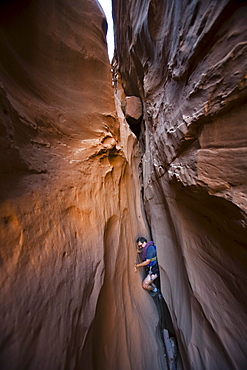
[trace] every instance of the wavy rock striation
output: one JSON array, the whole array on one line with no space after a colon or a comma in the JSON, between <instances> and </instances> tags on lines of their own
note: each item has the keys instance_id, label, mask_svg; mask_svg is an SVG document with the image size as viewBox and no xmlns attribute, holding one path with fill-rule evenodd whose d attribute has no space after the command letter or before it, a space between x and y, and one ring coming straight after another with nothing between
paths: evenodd
<instances>
[{"instance_id":1,"label":"wavy rock striation","mask_svg":"<svg viewBox=\"0 0 247 370\"><path fill-rule=\"evenodd\" d=\"M183 367L187 369L244 369L246 365L246 294L247 188L246 184L247 156L247 127L246 123L247 73L246 63L247 31L246 23L247 9L244 1L200 1L114 0L113 6L116 46L116 59L125 94L129 96L138 96L142 99L143 111L140 140L143 149L142 164L145 208L153 237L157 244L161 275L162 291L169 308L176 330Z\"/></svg>"},{"instance_id":2,"label":"wavy rock striation","mask_svg":"<svg viewBox=\"0 0 247 370\"><path fill-rule=\"evenodd\" d=\"M138 369L163 368L164 362L162 342L156 339L158 316L152 313L155 307L151 297L143 294L139 276L134 274L133 267L136 258L133 243L138 232L146 233L146 225L142 213L139 181L136 167L141 159L136 139L122 116L117 119L105 39L106 21L98 3L92 0L79 1L35 0L16 1L1 2L0 17L0 53L1 57L0 70L0 133L1 149L0 170L1 304L0 369L125 369ZM149 338L148 343L143 343L143 338L148 332Z\"/></svg>"}]
</instances>

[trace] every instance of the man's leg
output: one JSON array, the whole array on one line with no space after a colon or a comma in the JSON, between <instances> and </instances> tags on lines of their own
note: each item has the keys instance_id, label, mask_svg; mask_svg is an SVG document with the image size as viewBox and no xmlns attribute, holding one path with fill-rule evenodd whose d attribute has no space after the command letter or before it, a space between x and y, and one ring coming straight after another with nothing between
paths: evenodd
<instances>
[{"instance_id":1,"label":"man's leg","mask_svg":"<svg viewBox=\"0 0 247 370\"><path fill-rule=\"evenodd\" d=\"M156 274L148 274L144 280L143 279L142 285L143 289L144 289L148 291L153 291L155 287L155 284L154 286L153 281L159 276Z\"/></svg>"}]
</instances>

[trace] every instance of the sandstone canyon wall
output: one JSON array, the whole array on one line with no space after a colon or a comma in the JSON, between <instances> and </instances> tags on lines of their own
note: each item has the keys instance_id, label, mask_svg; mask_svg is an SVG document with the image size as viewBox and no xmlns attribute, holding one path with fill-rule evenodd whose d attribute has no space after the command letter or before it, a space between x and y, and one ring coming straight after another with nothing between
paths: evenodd
<instances>
[{"instance_id":1,"label":"sandstone canyon wall","mask_svg":"<svg viewBox=\"0 0 247 370\"><path fill-rule=\"evenodd\" d=\"M142 293L141 275L135 275L133 269L135 258L134 239L140 233L149 236L143 214L137 168L140 159L138 143L123 117L117 118L105 39L106 21L99 4L92 0L75 1L63 0L14 0L1 2L0 21L0 90L1 106L0 110L1 170L0 194L1 236L1 304L0 369L60 369L154 369L165 368L162 341L157 335L158 316L152 298ZM148 342L142 342L147 334Z\"/></svg>"},{"instance_id":2,"label":"sandstone canyon wall","mask_svg":"<svg viewBox=\"0 0 247 370\"><path fill-rule=\"evenodd\" d=\"M115 62L120 74L126 96L140 96L143 106L143 119L139 138L143 153L142 157L143 199L153 238L157 242L160 268L162 293L168 305L176 331L183 367L187 369L237 369L245 369L247 365L246 350L246 269L247 265L246 254L247 235L246 231L247 191L246 183L247 155L246 148L247 140L246 107L247 97L246 80L247 12L246 1L152 0L113 0L116 45Z\"/></svg>"}]
</instances>

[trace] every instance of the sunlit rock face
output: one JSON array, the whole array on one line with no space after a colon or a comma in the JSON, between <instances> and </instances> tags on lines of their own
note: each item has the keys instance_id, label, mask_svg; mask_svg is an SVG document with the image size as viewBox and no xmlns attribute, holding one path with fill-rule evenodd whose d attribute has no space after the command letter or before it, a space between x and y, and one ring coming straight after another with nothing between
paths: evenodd
<instances>
[{"instance_id":1,"label":"sunlit rock face","mask_svg":"<svg viewBox=\"0 0 247 370\"><path fill-rule=\"evenodd\" d=\"M0 17L0 50L1 60L0 69L1 93L0 121L1 159L0 205L1 259L1 304L0 369L88 369L153 369L164 368L164 359L161 340L156 338L158 319L152 298L143 293L140 282L141 276L134 274L133 267L135 260L134 240L138 233L148 236L142 213L139 180L135 169L140 160L137 142L123 117L117 118L114 101L110 69L105 40L106 22L101 9L96 1L18 0L1 2ZM143 343L143 336L149 335L148 342Z\"/></svg>"},{"instance_id":2,"label":"sunlit rock face","mask_svg":"<svg viewBox=\"0 0 247 370\"><path fill-rule=\"evenodd\" d=\"M140 139L143 149L142 163L143 167L144 202L153 237L157 244L161 275L162 291L169 308L176 331L184 369L246 369L246 244L247 240L246 225L246 177L247 161L246 88L247 70L246 66L247 8L243 1L162 1L114 0L114 12L116 47L116 57L126 95L141 96L144 116Z\"/></svg>"}]
</instances>

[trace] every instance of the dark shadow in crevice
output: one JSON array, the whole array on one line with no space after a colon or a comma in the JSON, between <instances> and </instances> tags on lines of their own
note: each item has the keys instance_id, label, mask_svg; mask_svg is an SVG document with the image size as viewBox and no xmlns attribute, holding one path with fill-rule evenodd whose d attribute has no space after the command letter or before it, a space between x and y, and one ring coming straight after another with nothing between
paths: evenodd
<instances>
[{"instance_id":1,"label":"dark shadow in crevice","mask_svg":"<svg viewBox=\"0 0 247 370\"><path fill-rule=\"evenodd\" d=\"M178 361L181 367L181 361L178 350L178 342L176 338L175 330L173 325L170 313L167 305L161 293L153 297L154 302L156 306L159 317L158 333L163 343L164 349L164 353L166 357L167 365L168 370L176 370ZM160 276L155 280L155 284L161 292L161 287ZM165 339L166 335L170 339ZM173 343L173 348L171 347ZM167 344L168 341L169 347Z\"/></svg>"},{"instance_id":2,"label":"dark shadow in crevice","mask_svg":"<svg viewBox=\"0 0 247 370\"><path fill-rule=\"evenodd\" d=\"M136 123L136 121L134 119L132 122L131 118L126 118L126 122L127 121L130 128L133 133L134 133L138 140L139 140L141 129L141 119L140 122ZM133 122L134 120L135 122Z\"/></svg>"},{"instance_id":3,"label":"dark shadow in crevice","mask_svg":"<svg viewBox=\"0 0 247 370\"><path fill-rule=\"evenodd\" d=\"M174 328L172 322L171 316L167 305L162 295L160 299L158 295L153 298L157 307L160 319L160 328L163 334L163 329L164 329L168 330L169 334L170 337L174 337L176 336ZM160 278L158 277L155 282L155 284L160 291L161 289Z\"/></svg>"}]
</instances>

